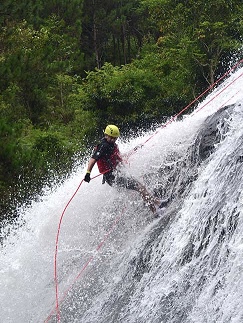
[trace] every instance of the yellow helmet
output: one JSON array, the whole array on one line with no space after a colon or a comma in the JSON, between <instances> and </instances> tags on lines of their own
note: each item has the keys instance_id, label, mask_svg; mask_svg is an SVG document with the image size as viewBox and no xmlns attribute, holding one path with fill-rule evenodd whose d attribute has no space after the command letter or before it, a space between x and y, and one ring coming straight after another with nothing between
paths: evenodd
<instances>
[{"instance_id":1,"label":"yellow helmet","mask_svg":"<svg viewBox=\"0 0 243 323\"><path fill-rule=\"evenodd\" d=\"M104 133L105 134L112 137L116 138L120 136L119 128L117 126L113 125L109 125L105 128Z\"/></svg>"}]
</instances>

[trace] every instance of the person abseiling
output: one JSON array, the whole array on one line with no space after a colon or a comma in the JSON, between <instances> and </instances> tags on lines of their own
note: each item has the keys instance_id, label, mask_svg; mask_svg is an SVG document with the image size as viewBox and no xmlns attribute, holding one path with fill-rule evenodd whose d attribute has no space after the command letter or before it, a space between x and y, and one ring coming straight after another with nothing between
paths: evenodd
<instances>
[{"instance_id":1,"label":"person abseiling","mask_svg":"<svg viewBox=\"0 0 243 323\"><path fill-rule=\"evenodd\" d=\"M150 194L142 184L132 177L128 177L122 174L121 170L122 162L122 158L117 144L116 143L117 138L121 135L118 127L114 125L107 125L104 131L104 137L95 149L89 161L86 173L84 179L84 181L89 183L91 179L90 175L93 168L96 163L98 167L99 172L103 174L103 179L102 184L107 183L111 186L115 185L129 189L139 192L144 201L149 207L153 213L155 213L159 204L155 197Z\"/></svg>"}]
</instances>

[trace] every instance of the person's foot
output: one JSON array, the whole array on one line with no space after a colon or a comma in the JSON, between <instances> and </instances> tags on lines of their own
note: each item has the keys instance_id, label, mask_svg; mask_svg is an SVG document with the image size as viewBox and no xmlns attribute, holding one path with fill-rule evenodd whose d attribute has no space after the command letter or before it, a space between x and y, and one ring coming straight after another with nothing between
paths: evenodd
<instances>
[{"instance_id":1,"label":"person's foot","mask_svg":"<svg viewBox=\"0 0 243 323\"><path fill-rule=\"evenodd\" d=\"M148 203L148 205L151 211L155 214L157 211L157 207L152 201Z\"/></svg>"},{"instance_id":2,"label":"person's foot","mask_svg":"<svg viewBox=\"0 0 243 323\"><path fill-rule=\"evenodd\" d=\"M169 202L171 201L171 197L168 198L160 201L159 209L166 207Z\"/></svg>"},{"instance_id":3,"label":"person's foot","mask_svg":"<svg viewBox=\"0 0 243 323\"><path fill-rule=\"evenodd\" d=\"M154 214L155 219L156 218L159 217L162 213L162 211L167 205L171 200L170 196L169 198L168 198L164 200L159 200L156 198L154 199L154 203L155 211L153 207L153 210L151 209Z\"/></svg>"},{"instance_id":4,"label":"person's foot","mask_svg":"<svg viewBox=\"0 0 243 323\"><path fill-rule=\"evenodd\" d=\"M146 204L150 209L153 213L156 213L158 208L159 208L159 206L161 202L161 201L154 197L155 196L149 195L147 193L146 198Z\"/></svg>"},{"instance_id":5,"label":"person's foot","mask_svg":"<svg viewBox=\"0 0 243 323\"><path fill-rule=\"evenodd\" d=\"M159 213L162 208L166 207L169 202L171 201L171 197L168 198L163 200L159 200L159 199L153 196L146 194L145 197L146 203L149 207L150 209L154 214Z\"/></svg>"}]
</instances>

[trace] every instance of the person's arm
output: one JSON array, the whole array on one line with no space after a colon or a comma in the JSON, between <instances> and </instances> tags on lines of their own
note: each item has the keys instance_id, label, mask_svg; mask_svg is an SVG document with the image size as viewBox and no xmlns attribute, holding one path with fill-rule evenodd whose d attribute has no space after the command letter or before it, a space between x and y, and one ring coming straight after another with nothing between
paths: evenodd
<instances>
[{"instance_id":1,"label":"person's arm","mask_svg":"<svg viewBox=\"0 0 243 323\"><path fill-rule=\"evenodd\" d=\"M89 182L90 182L91 178L90 179L90 174L94 166L97 161L98 160L103 156L104 156L107 150L107 145L109 146L107 142L103 140L101 142L96 148L94 152L89 161L85 177L84 176L84 181Z\"/></svg>"},{"instance_id":2,"label":"person's arm","mask_svg":"<svg viewBox=\"0 0 243 323\"><path fill-rule=\"evenodd\" d=\"M92 170L96 162L96 159L95 159L91 157L88 164L87 171L87 172L91 173Z\"/></svg>"},{"instance_id":3,"label":"person's arm","mask_svg":"<svg viewBox=\"0 0 243 323\"><path fill-rule=\"evenodd\" d=\"M85 181L89 183L91 179L90 176L92 170L96 162L96 159L95 159L91 157L89 161L85 177L84 176L84 181Z\"/></svg>"}]
</instances>

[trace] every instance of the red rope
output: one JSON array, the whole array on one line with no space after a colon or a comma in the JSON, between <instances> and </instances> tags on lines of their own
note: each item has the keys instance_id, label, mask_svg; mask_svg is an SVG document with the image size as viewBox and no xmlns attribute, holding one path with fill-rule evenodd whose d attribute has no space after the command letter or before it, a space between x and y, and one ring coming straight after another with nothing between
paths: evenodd
<instances>
[{"instance_id":1,"label":"red rope","mask_svg":"<svg viewBox=\"0 0 243 323\"><path fill-rule=\"evenodd\" d=\"M58 245L61 226L64 215L69 205L78 191L82 184L84 180L82 180L78 186L76 190L66 205L63 211L59 221L57 233L56 237L56 241L54 261L54 270L55 292L56 303L55 307L45 321L47 323L56 310L57 319L60 323L60 312L59 305L58 286L57 263ZM243 59L238 62L229 70L215 82L197 97L194 100L168 121L166 123L159 127L159 129L164 128L171 123L180 115L184 112L190 107L200 98L209 91L224 78L243 62ZM62 301L64 300L68 292L72 287L75 282L76 282L92 260L93 260L94 256L91 256L83 267L82 269L68 289L64 293L61 300ZM124 209L120 216L116 218L111 228L102 241L95 250L98 252L108 238L115 227L120 218L124 212ZM219 95L227 88L243 75L242 73L217 94L208 102L197 111L198 112L213 100ZM133 154L137 151L137 149L141 147L154 137L159 131L158 129L154 134L147 139L144 143L136 147L127 155L127 159ZM103 174L99 174L92 178L93 179Z\"/></svg>"},{"instance_id":2,"label":"red rope","mask_svg":"<svg viewBox=\"0 0 243 323\"><path fill-rule=\"evenodd\" d=\"M54 273L55 289L55 293L56 305L57 319L59 323L60 321L60 315L58 297L58 283L57 266L57 262L58 246L60 231L63 218L66 211L69 205L78 191L82 184L84 180L82 180L78 186L76 190L72 196L69 200L64 209L61 216L59 221L57 233L56 238L55 252L54 261Z\"/></svg>"},{"instance_id":3,"label":"red rope","mask_svg":"<svg viewBox=\"0 0 243 323\"><path fill-rule=\"evenodd\" d=\"M58 322L60 322L60 312L59 307L66 297L68 293L72 288L73 286L83 273L88 266L92 261L94 258L94 256L91 256L84 265L81 270L73 281L68 288L64 291L61 299L59 301L58 299L57 286L56 289L56 305L51 312L45 321L45 323L49 321L52 315L56 312L58 314L56 314ZM102 247L113 231L120 219L123 215L126 209L126 207L124 207L120 214L115 219L109 230L105 235L103 239L98 245L96 249L96 252L100 252L99 251ZM56 287L58 283L57 278L57 273L55 269L55 279L56 285ZM78 188L70 200L71 203L71 201L77 192ZM56 269L56 262L57 254L55 254L55 267ZM100 174L92 178L93 179L103 174ZM79 186L80 187L83 181L83 179ZM60 231L59 229L58 236Z\"/></svg>"},{"instance_id":4,"label":"red rope","mask_svg":"<svg viewBox=\"0 0 243 323\"><path fill-rule=\"evenodd\" d=\"M228 75L240 65L243 61L243 59L242 59L239 61L229 70L203 92L192 101L178 113L167 121L166 123L161 125L158 129L158 130L154 132L154 134L147 139L144 143L137 146L126 155L127 160L128 159L136 152L138 148L141 148L149 141L158 133L160 129L162 129L166 127L170 124L177 119L177 117L187 110L197 101L204 95L209 91L216 85L224 78ZM211 99L208 103L203 106L200 110L204 107L210 102L212 101ZM228 86L227 87L223 89L220 93L222 93ZM234 84L234 81L230 83L230 86L233 82ZM242 74L237 78L238 79ZM214 99L216 97L215 95ZM198 109L197 113L199 111Z\"/></svg>"},{"instance_id":5,"label":"red rope","mask_svg":"<svg viewBox=\"0 0 243 323\"><path fill-rule=\"evenodd\" d=\"M61 227L62 221L65 213L69 205L73 199L80 188L84 180L82 180L74 193L67 203L62 213L58 224L58 228L56 236L55 250L54 261L54 272L55 292L55 309L53 309L48 317L44 322L48 322L54 312L56 311L57 321L60 322L60 315L58 289L58 283L57 264L58 246ZM93 255L87 262L69 289L65 292L63 297L62 300L64 299L67 293L75 282L86 268L93 258ZM110 230L106 237L99 245L96 250L98 251L102 246L109 236L113 229L113 227L112 226L112 230ZM106 172L98 174L90 179L92 180L99 176L109 171L108 169ZM118 222L118 218L114 223L116 224Z\"/></svg>"},{"instance_id":6,"label":"red rope","mask_svg":"<svg viewBox=\"0 0 243 323\"><path fill-rule=\"evenodd\" d=\"M219 92L212 98L200 108L201 109L196 110L196 113L200 111L211 102L217 97L226 89L230 86L243 75L243 71L240 75L231 82Z\"/></svg>"},{"instance_id":7,"label":"red rope","mask_svg":"<svg viewBox=\"0 0 243 323\"><path fill-rule=\"evenodd\" d=\"M226 106L227 103L241 91L242 90L239 90L234 94L226 101L216 110L220 110L222 107Z\"/></svg>"}]
</instances>

